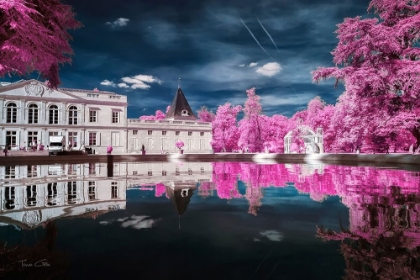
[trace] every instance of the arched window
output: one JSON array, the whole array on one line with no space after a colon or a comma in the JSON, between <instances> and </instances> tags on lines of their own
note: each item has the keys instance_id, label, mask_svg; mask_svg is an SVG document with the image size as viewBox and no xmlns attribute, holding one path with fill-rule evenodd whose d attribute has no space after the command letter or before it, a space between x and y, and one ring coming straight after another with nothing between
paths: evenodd
<instances>
[{"instance_id":1,"label":"arched window","mask_svg":"<svg viewBox=\"0 0 420 280\"><path fill-rule=\"evenodd\" d=\"M38 122L38 106L36 104L32 104L29 106L28 115L28 123L31 124L37 124Z\"/></svg>"},{"instance_id":2,"label":"arched window","mask_svg":"<svg viewBox=\"0 0 420 280\"><path fill-rule=\"evenodd\" d=\"M76 106L73 106L69 107L69 115L68 124L71 125L77 125L77 108Z\"/></svg>"},{"instance_id":3,"label":"arched window","mask_svg":"<svg viewBox=\"0 0 420 280\"><path fill-rule=\"evenodd\" d=\"M7 106L7 111L6 122L9 123L16 123L17 121L17 105L14 103L9 103Z\"/></svg>"},{"instance_id":4,"label":"arched window","mask_svg":"<svg viewBox=\"0 0 420 280\"><path fill-rule=\"evenodd\" d=\"M51 105L49 108L49 124L58 124L58 107L55 105Z\"/></svg>"}]
</instances>

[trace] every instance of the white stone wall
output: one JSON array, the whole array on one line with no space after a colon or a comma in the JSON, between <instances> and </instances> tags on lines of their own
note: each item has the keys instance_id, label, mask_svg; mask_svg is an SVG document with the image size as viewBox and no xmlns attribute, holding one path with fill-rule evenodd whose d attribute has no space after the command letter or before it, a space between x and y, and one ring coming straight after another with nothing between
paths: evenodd
<instances>
[{"instance_id":1,"label":"white stone wall","mask_svg":"<svg viewBox=\"0 0 420 280\"><path fill-rule=\"evenodd\" d=\"M183 141L185 145L183 146L184 153L210 153L211 149L210 142L212 138L212 128L210 123L192 121L170 120L150 120L128 119L128 123L127 127L128 133L128 153L139 153L143 144L146 150L146 154L163 152L166 153L175 153L179 152L175 145L175 141L179 140ZM180 135L175 135L177 131ZM164 136L162 132L166 133ZM151 130L151 136L149 133Z\"/></svg>"}]
</instances>

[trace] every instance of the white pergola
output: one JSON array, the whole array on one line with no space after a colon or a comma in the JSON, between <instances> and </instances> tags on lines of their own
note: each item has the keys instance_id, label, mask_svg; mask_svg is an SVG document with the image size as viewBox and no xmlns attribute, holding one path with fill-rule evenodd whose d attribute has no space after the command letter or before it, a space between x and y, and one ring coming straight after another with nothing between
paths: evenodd
<instances>
[{"instance_id":1,"label":"white pergola","mask_svg":"<svg viewBox=\"0 0 420 280\"><path fill-rule=\"evenodd\" d=\"M323 133L322 128L317 128L316 134L309 126L303 125L299 125L298 128L300 132L300 137L304 140L305 153L309 154L316 153L323 153ZM293 143L293 131L289 131L284 138L284 153L286 154L291 153L291 146Z\"/></svg>"}]
</instances>

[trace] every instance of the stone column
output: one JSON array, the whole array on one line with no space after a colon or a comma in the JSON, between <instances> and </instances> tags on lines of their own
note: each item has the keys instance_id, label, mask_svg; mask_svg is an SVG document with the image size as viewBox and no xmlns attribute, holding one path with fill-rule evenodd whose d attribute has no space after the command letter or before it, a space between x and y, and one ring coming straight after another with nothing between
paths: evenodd
<instances>
[{"instance_id":1,"label":"stone column","mask_svg":"<svg viewBox=\"0 0 420 280\"><path fill-rule=\"evenodd\" d=\"M1 110L0 117L0 123L5 123L5 115L7 110L6 110L4 103L5 103L5 99L1 98L0 99L0 112Z\"/></svg>"},{"instance_id":2,"label":"stone column","mask_svg":"<svg viewBox=\"0 0 420 280\"><path fill-rule=\"evenodd\" d=\"M28 111L26 109L26 100L20 100L20 104L17 113L17 123L19 124L23 124L27 123L28 117Z\"/></svg>"},{"instance_id":3,"label":"stone column","mask_svg":"<svg viewBox=\"0 0 420 280\"><path fill-rule=\"evenodd\" d=\"M59 124L63 125L67 124L66 119L66 109L68 104L66 103L62 103L61 105L60 103L59 110Z\"/></svg>"},{"instance_id":4,"label":"stone column","mask_svg":"<svg viewBox=\"0 0 420 280\"><path fill-rule=\"evenodd\" d=\"M47 116L46 111L46 103L45 101L41 101L41 104L39 114L39 123L41 124L45 124L47 123L46 116Z\"/></svg>"}]
</instances>

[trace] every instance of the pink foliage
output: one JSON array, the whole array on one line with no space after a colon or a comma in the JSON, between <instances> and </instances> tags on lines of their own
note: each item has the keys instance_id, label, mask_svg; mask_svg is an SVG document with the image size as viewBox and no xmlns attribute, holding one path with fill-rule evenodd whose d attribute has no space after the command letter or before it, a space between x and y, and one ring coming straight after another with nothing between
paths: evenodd
<instances>
[{"instance_id":1,"label":"pink foliage","mask_svg":"<svg viewBox=\"0 0 420 280\"><path fill-rule=\"evenodd\" d=\"M184 142L180 140L179 140L175 142L175 146L179 149L181 150L182 147L184 147Z\"/></svg>"},{"instance_id":2,"label":"pink foliage","mask_svg":"<svg viewBox=\"0 0 420 280\"><path fill-rule=\"evenodd\" d=\"M231 103L227 103L224 105L219 106L216 114L215 118L212 123L213 137L211 143L214 151L217 152L223 151L230 152L238 149L238 144L239 132L236 123L237 123L236 118L238 113L241 111L242 107L238 105L238 106L231 107Z\"/></svg>"},{"instance_id":3,"label":"pink foliage","mask_svg":"<svg viewBox=\"0 0 420 280\"><path fill-rule=\"evenodd\" d=\"M208 111L208 109L204 106L198 111L197 112L197 116L198 114L199 121L204 122L212 122L215 118L215 116L213 112Z\"/></svg>"},{"instance_id":4,"label":"pink foliage","mask_svg":"<svg viewBox=\"0 0 420 280\"><path fill-rule=\"evenodd\" d=\"M166 192L166 188L164 184L162 183L157 183L155 186L155 197L160 197Z\"/></svg>"},{"instance_id":5,"label":"pink foliage","mask_svg":"<svg viewBox=\"0 0 420 280\"><path fill-rule=\"evenodd\" d=\"M8 73L15 73L19 75L23 75L33 71L38 71L43 77L48 79L48 86L55 88L61 83L58 76L59 64L70 63L73 52L69 44L71 37L67 31L69 29L75 29L82 25L74 19L74 14L71 6L62 4L59 0L32 0L28 1L20 0L0 0L0 77Z\"/></svg>"},{"instance_id":6,"label":"pink foliage","mask_svg":"<svg viewBox=\"0 0 420 280\"><path fill-rule=\"evenodd\" d=\"M251 152L260 152L264 150L264 143L263 136L264 124L267 124L267 122L263 122L260 115L262 111L262 107L259 101L260 97L255 93L255 88L252 88L246 91L248 98L245 103L243 110L244 114L244 118L239 122L239 128L240 136L238 142L238 147L243 150L247 150Z\"/></svg>"},{"instance_id":7,"label":"pink foliage","mask_svg":"<svg viewBox=\"0 0 420 280\"><path fill-rule=\"evenodd\" d=\"M420 82L418 75L420 68L420 51L416 43L420 36L420 1L392 0L372 0L369 6L369 10L374 10L380 19L346 18L343 23L338 25L337 31L339 42L332 54L334 63L343 67L319 67L313 74L313 80L317 82L330 78L335 78L337 83L343 82L346 89L346 95L353 99L351 104L347 104L355 114L350 114L348 118L358 117L359 122L355 126L363 126L358 128L346 127L355 130L355 141L361 141L373 151L379 151L384 148L376 144L386 145L385 141L389 141L392 135L401 131L397 125L409 131L416 139L416 147L420 144L418 113L420 103ZM339 138L346 139L346 137L339 134ZM336 146L341 146L345 143L336 143ZM379 139L369 139L373 136ZM351 135L351 131L346 131Z\"/></svg>"},{"instance_id":8,"label":"pink foliage","mask_svg":"<svg viewBox=\"0 0 420 280\"><path fill-rule=\"evenodd\" d=\"M139 119L142 120L162 120L166 117L165 112L164 114L161 110L157 110L154 116L153 115L151 116L140 116Z\"/></svg>"}]
</instances>

